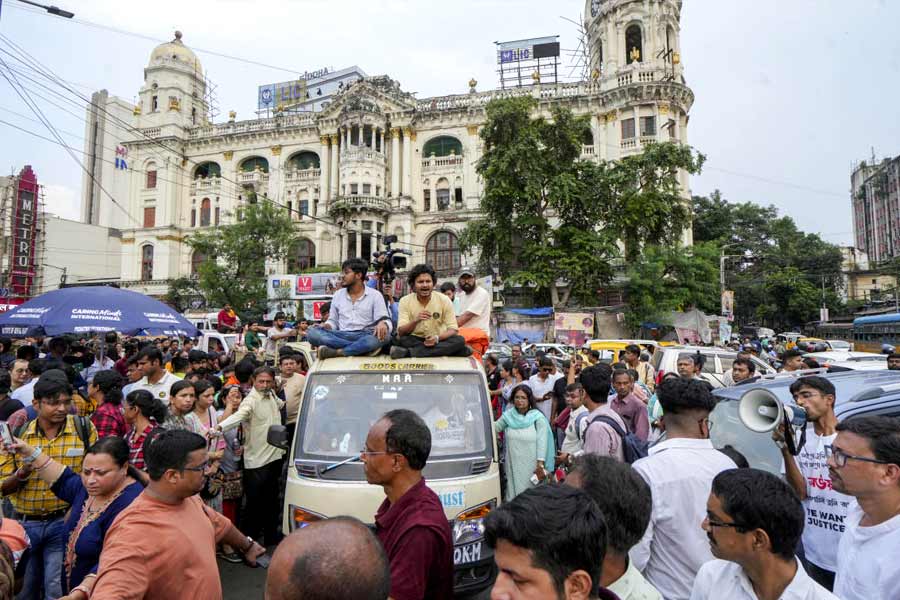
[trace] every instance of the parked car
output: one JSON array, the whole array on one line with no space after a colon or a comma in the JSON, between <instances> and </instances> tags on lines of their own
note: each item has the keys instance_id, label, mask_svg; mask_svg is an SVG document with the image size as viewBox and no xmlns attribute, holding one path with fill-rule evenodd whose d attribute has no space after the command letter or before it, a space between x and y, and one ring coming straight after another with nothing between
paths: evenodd
<instances>
[{"instance_id":1,"label":"parked car","mask_svg":"<svg viewBox=\"0 0 900 600\"><path fill-rule=\"evenodd\" d=\"M512 350L510 345L502 343L490 343L486 354L494 354L500 362L510 359L512 355Z\"/></svg>"},{"instance_id":2,"label":"parked car","mask_svg":"<svg viewBox=\"0 0 900 600\"><path fill-rule=\"evenodd\" d=\"M853 345L849 342L845 340L826 340L831 347L832 350L841 352L845 351L848 352L853 350Z\"/></svg>"},{"instance_id":3,"label":"parked car","mask_svg":"<svg viewBox=\"0 0 900 600\"><path fill-rule=\"evenodd\" d=\"M805 354L804 356L816 359L820 364L824 362L872 362L880 364L882 368L886 368L887 355L874 353L866 352L833 351L826 351L822 352L814 352Z\"/></svg>"},{"instance_id":4,"label":"parked car","mask_svg":"<svg viewBox=\"0 0 900 600\"><path fill-rule=\"evenodd\" d=\"M738 409L741 397L751 389L763 388L773 393L784 404L795 405L789 390L790 384L798 377L781 373L750 384L714 390L719 402L710 417L711 425L710 436L715 447L720 448L727 444L733 446L747 458L751 466L779 474L782 467L781 453L772 441L770 433L760 433L749 430L741 421L738 415ZM836 389L836 404L835 411L839 421L845 418L862 414L880 414L900 416L900 371L849 371L819 374L832 382Z\"/></svg>"},{"instance_id":5,"label":"parked car","mask_svg":"<svg viewBox=\"0 0 900 600\"><path fill-rule=\"evenodd\" d=\"M666 373L677 372L677 362L679 357L699 353L705 357L706 361L702 369L701 376L715 388L721 388L724 384L724 375L731 367L734 360L737 356L737 352L720 348L692 346L670 346L658 348L651 358L651 364L657 372L657 385ZM751 358L756 367L756 373L760 375L776 373L775 369L759 358L755 356Z\"/></svg>"}]
</instances>

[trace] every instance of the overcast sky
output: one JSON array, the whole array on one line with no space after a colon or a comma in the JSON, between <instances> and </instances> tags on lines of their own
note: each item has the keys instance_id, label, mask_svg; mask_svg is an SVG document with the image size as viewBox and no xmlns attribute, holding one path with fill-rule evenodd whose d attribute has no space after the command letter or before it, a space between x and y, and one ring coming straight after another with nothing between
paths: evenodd
<instances>
[{"instance_id":1,"label":"overcast sky","mask_svg":"<svg viewBox=\"0 0 900 600\"><path fill-rule=\"evenodd\" d=\"M705 195L718 187L729 200L773 204L808 230L836 243L852 242L849 183L852 164L875 153L877 157L900 155L900 34L900 0L685 0L682 15L682 56L686 77L696 96L688 132L689 142L709 158L703 174L692 179L692 192ZM76 12L77 19L168 41L176 28L184 32L183 42L195 49L217 91L221 121L233 108L241 119L252 117L259 84L292 79L292 72L357 64L370 75L387 74L420 97L466 92L468 79L476 77L480 91L496 86L494 41L559 34L563 49L577 48L578 28L561 17L578 20L585 3L579 0L458 0L451 2L388 0L268 0L157 0L151 4L104 0L53 0L54 4ZM131 101L136 97L154 41L32 12L15 0L3 0L0 31L86 95L100 87ZM0 173L7 174L31 163L46 189L48 209L68 218L79 216L81 169L61 148L0 124ZM0 120L46 135L45 131L4 80L0 80ZM35 97L50 120L74 147L82 148L83 120ZM203 49L271 65L257 66L206 53ZM49 96L80 116L84 111L64 102ZM22 80L43 96L49 92ZM581 71L566 69L562 73L576 77Z\"/></svg>"}]
</instances>

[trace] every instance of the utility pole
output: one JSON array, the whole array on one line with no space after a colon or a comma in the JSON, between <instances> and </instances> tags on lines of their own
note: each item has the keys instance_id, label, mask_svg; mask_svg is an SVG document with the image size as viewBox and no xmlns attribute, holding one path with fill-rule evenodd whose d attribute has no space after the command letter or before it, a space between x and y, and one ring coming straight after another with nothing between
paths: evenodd
<instances>
[{"instance_id":1,"label":"utility pole","mask_svg":"<svg viewBox=\"0 0 900 600\"><path fill-rule=\"evenodd\" d=\"M46 10L50 14L64 18L68 18L70 19L74 17L74 13L51 5L45 5L29 0L18 0L23 3ZM0 10L2 10L2 0L0 0Z\"/></svg>"}]
</instances>

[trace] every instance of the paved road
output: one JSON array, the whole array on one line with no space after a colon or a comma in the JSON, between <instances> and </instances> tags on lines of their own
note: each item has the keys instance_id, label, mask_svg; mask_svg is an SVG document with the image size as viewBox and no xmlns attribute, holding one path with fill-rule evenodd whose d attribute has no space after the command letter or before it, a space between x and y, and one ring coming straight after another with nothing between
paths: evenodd
<instances>
[{"instance_id":1,"label":"paved road","mask_svg":"<svg viewBox=\"0 0 900 600\"><path fill-rule=\"evenodd\" d=\"M221 577L224 596L224 600L262 600L264 593L266 570L259 568L250 568L242 564L232 564L220 559L218 561ZM489 591L479 595L466 597L465 600L489 600Z\"/></svg>"}]
</instances>

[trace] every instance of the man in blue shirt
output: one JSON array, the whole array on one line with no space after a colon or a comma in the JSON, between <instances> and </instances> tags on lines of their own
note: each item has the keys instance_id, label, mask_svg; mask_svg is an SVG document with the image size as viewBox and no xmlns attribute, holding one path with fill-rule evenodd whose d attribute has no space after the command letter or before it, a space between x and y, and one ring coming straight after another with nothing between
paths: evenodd
<instances>
[{"instance_id":1,"label":"man in blue shirt","mask_svg":"<svg viewBox=\"0 0 900 600\"><path fill-rule=\"evenodd\" d=\"M328 319L319 327L310 328L307 334L307 339L313 346L319 346L318 358L323 359L341 356L354 356L379 353L384 345L389 342L392 325L385 301L381 293L365 284L368 265L362 258L352 258L342 263L342 288L336 292L332 299Z\"/></svg>"}]
</instances>

